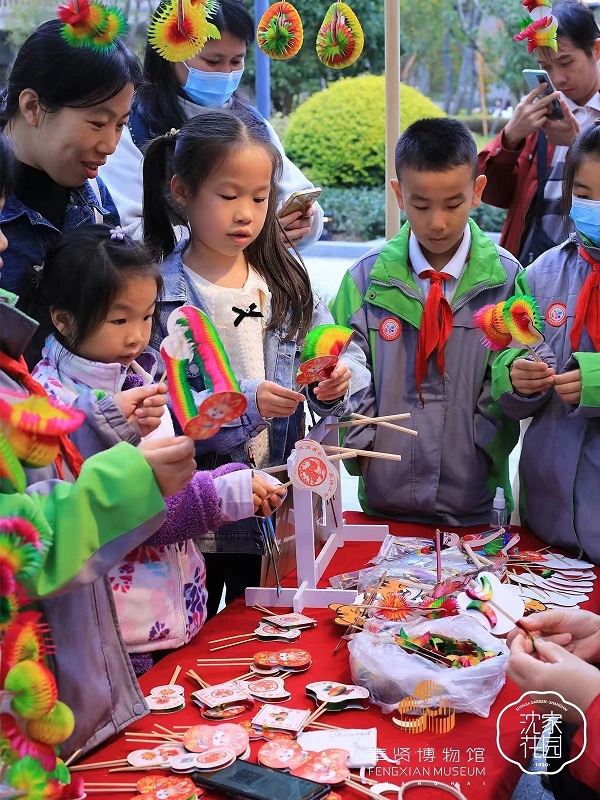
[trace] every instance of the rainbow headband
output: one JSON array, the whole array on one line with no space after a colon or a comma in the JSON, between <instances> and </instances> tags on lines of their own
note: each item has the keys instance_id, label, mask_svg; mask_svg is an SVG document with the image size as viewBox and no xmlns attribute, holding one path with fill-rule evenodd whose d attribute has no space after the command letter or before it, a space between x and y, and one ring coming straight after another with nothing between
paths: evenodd
<instances>
[{"instance_id":1,"label":"rainbow headband","mask_svg":"<svg viewBox=\"0 0 600 800\"><path fill-rule=\"evenodd\" d=\"M168 336L161 343L161 354L165 362L171 402L175 415L185 434L197 439L205 439L216 434L222 425L239 417L247 408L247 401L231 368L227 355L212 323L204 312L192 306L182 306L171 313L167 323ZM188 368L193 362L200 370L208 396L204 396L199 407L196 402L187 375Z\"/></svg>"},{"instance_id":2,"label":"rainbow headband","mask_svg":"<svg viewBox=\"0 0 600 800\"><path fill-rule=\"evenodd\" d=\"M302 385L313 383L328 377L341 355L345 352L353 337L353 330L346 327L330 324L325 324L316 327L307 333L301 352L301 365L296 377L296 382Z\"/></svg>"},{"instance_id":3,"label":"rainbow headband","mask_svg":"<svg viewBox=\"0 0 600 800\"><path fill-rule=\"evenodd\" d=\"M558 22L552 14L552 6L550 0L523 0L522 5L527 9L530 19L522 20L520 33L512 37L517 41L527 40L529 53L539 47L549 47L556 52L558 48L557 39Z\"/></svg>"}]
</instances>

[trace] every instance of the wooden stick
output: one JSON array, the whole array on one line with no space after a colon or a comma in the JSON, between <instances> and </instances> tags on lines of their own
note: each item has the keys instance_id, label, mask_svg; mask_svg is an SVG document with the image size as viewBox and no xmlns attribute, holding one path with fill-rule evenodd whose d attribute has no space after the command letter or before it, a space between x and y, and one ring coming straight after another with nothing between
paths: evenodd
<instances>
[{"instance_id":1,"label":"wooden stick","mask_svg":"<svg viewBox=\"0 0 600 800\"><path fill-rule=\"evenodd\" d=\"M108 793L108 788L89 788L87 783L85 788L87 793L92 794L99 793ZM110 790L111 794L116 793L127 793L131 794L132 789L128 788L123 788L115 787Z\"/></svg>"},{"instance_id":2,"label":"wooden stick","mask_svg":"<svg viewBox=\"0 0 600 800\"><path fill-rule=\"evenodd\" d=\"M134 790L137 788L137 784L135 783L115 782L117 783L105 782L91 782L85 781L85 788L87 789L90 787L98 788L99 787L115 787L128 788Z\"/></svg>"},{"instance_id":3,"label":"wooden stick","mask_svg":"<svg viewBox=\"0 0 600 800\"><path fill-rule=\"evenodd\" d=\"M490 604L494 608L508 619L517 627L521 630L529 637L531 641L533 646L533 650L535 651L535 640L536 638L532 632L528 630L521 620L518 620L513 617L500 606L491 599L488 599L486 602Z\"/></svg>"},{"instance_id":4,"label":"wooden stick","mask_svg":"<svg viewBox=\"0 0 600 800\"><path fill-rule=\"evenodd\" d=\"M74 761L79 755L82 751L83 748L79 748L71 754L71 756L64 762L64 766L68 766L74 762Z\"/></svg>"},{"instance_id":5,"label":"wooden stick","mask_svg":"<svg viewBox=\"0 0 600 800\"><path fill-rule=\"evenodd\" d=\"M303 729L308 726L320 715L325 712L327 704L330 701L326 700L319 705L316 709L307 719L303 726L302 725Z\"/></svg>"},{"instance_id":6,"label":"wooden stick","mask_svg":"<svg viewBox=\"0 0 600 800\"><path fill-rule=\"evenodd\" d=\"M257 640L259 638L253 635L249 637L249 638L233 642L213 648L209 648L209 652L213 652L239 645L240 644L247 643L251 641Z\"/></svg>"},{"instance_id":7,"label":"wooden stick","mask_svg":"<svg viewBox=\"0 0 600 800\"><path fill-rule=\"evenodd\" d=\"M438 527L435 532L436 563L436 579L437 583L441 583L441 532Z\"/></svg>"},{"instance_id":8,"label":"wooden stick","mask_svg":"<svg viewBox=\"0 0 600 800\"><path fill-rule=\"evenodd\" d=\"M312 722L309 727L313 727L319 729L344 730L344 728L319 722Z\"/></svg>"},{"instance_id":9,"label":"wooden stick","mask_svg":"<svg viewBox=\"0 0 600 800\"><path fill-rule=\"evenodd\" d=\"M279 465L261 469L261 472L268 474L274 474L278 472L285 471L287 470L287 464Z\"/></svg>"},{"instance_id":10,"label":"wooden stick","mask_svg":"<svg viewBox=\"0 0 600 800\"><path fill-rule=\"evenodd\" d=\"M377 451L370 451L355 449L351 450L354 455L359 455L367 457L384 459L385 460L401 461L402 459L401 455L385 453ZM349 448L328 445L324 447L326 451L332 451L336 453L344 453L348 454L350 452Z\"/></svg>"},{"instance_id":11,"label":"wooden stick","mask_svg":"<svg viewBox=\"0 0 600 800\"><path fill-rule=\"evenodd\" d=\"M210 684L203 680L195 671L190 669L186 674L198 682L203 688L207 688ZM174 726L175 729L179 726Z\"/></svg>"},{"instance_id":12,"label":"wooden stick","mask_svg":"<svg viewBox=\"0 0 600 800\"><path fill-rule=\"evenodd\" d=\"M369 419L379 421L390 421L400 419L407 419L411 417L411 413L409 412L402 413L383 416L369 417ZM349 416L353 419L365 418L365 415L353 413Z\"/></svg>"},{"instance_id":13,"label":"wooden stick","mask_svg":"<svg viewBox=\"0 0 600 800\"><path fill-rule=\"evenodd\" d=\"M253 609L258 610L270 616L276 616L278 615L274 612L268 609L257 604L256 604L252 606Z\"/></svg>"},{"instance_id":14,"label":"wooden stick","mask_svg":"<svg viewBox=\"0 0 600 800\"><path fill-rule=\"evenodd\" d=\"M166 764L164 765L156 766L158 765L137 767L132 766L122 767L118 767L112 768L108 770L109 773L124 772L150 771L156 769L169 771L170 767Z\"/></svg>"},{"instance_id":15,"label":"wooden stick","mask_svg":"<svg viewBox=\"0 0 600 800\"><path fill-rule=\"evenodd\" d=\"M181 671L181 665L177 665L170 679L169 684L170 685L174 685Z\"/></svg>"},{"instance_id":16,"label":"wooden stick","mask_svg":"<svg viewBox=\"0 0 600 800\"><path fill-rule=\"evenodd\" d=\"M392 424L377 418L368 417L364 415L354 414L353 417L357 419L365 421L366 424L373 424L402 432L413 436L417 436L418 432L412 429Z\"/></svg>"},{"instance_id":17,"label":"wooden stick","mask_svg":"<svg viewBox=\"0 0 600 800\"><path fill-rule=\"evenodd\" d=\"M158 723L154 723L154 727L172 736L175 736L179 735L175 733L174 730L169 729L162 725Z\"/></svg>"},{"instance_id":18,"label":"wooden stick","mask_svg":"<svg viewBox=\"0 0 600 800\"><path fill-rule=\"evenodd\" d=\"M102 769L113 766L122 765L127 765L129 762L125 759L117 759L112 761L92 762L85 764L79 764L70 768L70 772L77 771L89 770L98 769Z\"/></svg>"},{"instance_id":19,"label":"wooden stick","mask_svg":"<svg viewBox=\"0 0 600 800\"><path fill-rule=\"evenodd\" d=\"M205 665L212 666L232 664L249 664L253 663L253 658L247 657L240 657L236 658L230 658L198 659L197 662L198 665Z\"/></svg>"},{"instance_id":20,"label":"wooden stick","mask_svg":"<svg viewBox=\"0 0 600 800\"><path fill-rule=\"evenodd\" d=\"M236 639L245 638L253 634L249 632L246 633L228 637L224 637L219 639L213 640L209 640L208 644L213 644Z\"/></svg>"}]
</instances>

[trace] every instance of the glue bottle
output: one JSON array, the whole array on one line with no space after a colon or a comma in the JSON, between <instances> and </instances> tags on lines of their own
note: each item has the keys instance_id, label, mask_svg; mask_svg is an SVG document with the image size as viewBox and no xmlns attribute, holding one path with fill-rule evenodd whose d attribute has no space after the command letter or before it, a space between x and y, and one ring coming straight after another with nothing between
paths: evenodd
<instances>
[{"instance_id":1,"label":"glue bottle","mask_svg":"<svg viewBox=\"0 0 600 800\"><path fill-rule=\"evenodd\" d=\"M507 514L506 502L504 494L504 489L501 487L497 487L495 496L494 498L490 521L490 528L493 529L506 528L508 523Z\"/></svg>"}]
</instances>

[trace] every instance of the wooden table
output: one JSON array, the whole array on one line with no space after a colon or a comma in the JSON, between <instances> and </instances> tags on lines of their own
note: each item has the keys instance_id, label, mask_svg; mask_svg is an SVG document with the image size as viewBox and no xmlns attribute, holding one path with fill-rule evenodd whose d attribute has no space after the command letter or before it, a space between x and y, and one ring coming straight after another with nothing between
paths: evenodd
<instances>
[{"instance_id":1,"label":"wooden table","mask_svg":"<svg viewBox=\"0 0 600 800\"><path fill-rule=\"evenodd\" d=\"M508 680L497 697L488 718L459 713L454 731L447 734L412 734L401 731L374 704L366 711L327 712L320 721L349 728L377 727L378 747L384 749L390 758L400 760L397 765L381 761L370 774L371 778L400 784L420 777L458 783L468 800L509 800L522 773L518 766L509 762L499 753L496 742L496 720L502 709L519 698L521 691ZM198 686L184 675L187 669L195 669L209 683L214 684L237 677L246 671L239 667L197 668L195 659L208 656L209 640L252 631L262 616L238 599L204 626L192 642L162 660L139 681L146 694L154 686L167 683L176 666L180 663L182 671L178 681L192 692ZM304 631L298 645L312 653L313 662L309 672L286 678L286 686L293 695L289 705L296 708L315 708L304 692L305 683L321 680L334 680L350 684L351 678L346 644L334 656L333 651L343 629L333 623L333 613L327 609L306 609L307 613L319 620L317 627ZM378 550L378 542L346 544L334 557L323 580L325 585L329 576L361 568ZM196 706L189 701L184 710L170 715L150 715L129 729L136 731L150 731L156 722L166 726L199 724L203 721ZM126 742L122 734L84 760L92 761L123 758L137 746ZM110 772L98 769L79 773L89 781L133 782L147 772ZM211 655L249 657L257 650L276 650L280 643L249 642ZM390 531L398 536L432 536L431 526L389 522ZM519 759L521 730L516 727L503 737L503 747L515 758ZM414 793L415 800L443 800L450 796L435 789L424 788ZM542 545L533 535L521 529L520 549L537 549ZM356 512L346 512L345 518L351 525L369 520L383 523ZM584 607L600 613L600 592L594 592ZM345 799L365 797L347 787L337 790ZM115 796L109 791L88 796L105 800ZM263 742L251 742L252 761ZM481 531L482 527L457 531L463 533ZM250 719L255 712L249 712L238 720Z\"/></svg>"}]
</instances>

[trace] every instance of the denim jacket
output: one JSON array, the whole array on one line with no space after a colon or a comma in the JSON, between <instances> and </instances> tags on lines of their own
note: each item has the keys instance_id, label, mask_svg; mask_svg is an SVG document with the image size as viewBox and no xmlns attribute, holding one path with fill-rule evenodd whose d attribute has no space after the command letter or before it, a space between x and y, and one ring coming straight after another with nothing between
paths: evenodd
<instances>
[{"instance_id":1,"label":"denim jacket","mask_svg":"<svg viewBox=\"0 0 600 800\"><path fill-rule=\"evenodd\" d=\"M117 209L106 187L101 179L97 179L101 205L89 181L71 191L64 218L62 229L58 229L40 214L20 202L14 194L7 197L0 218L0 227L8 240L8 248L2 255L3 265L0 275L0 286L9 291L18 293L30 267L43 264L47 250L64 233L79 226L96 223L96 209L107 224L118 225L120 221Z\"/></svg>"},{"instance_id":2,"label":"denim jacket","mask_svg":"<svg viewBox=\"0 0 600 800\"><path fill-rule=\"evenodd\" d=\"M249 402L246 411L240 418L225 426L212 438L196 441L196 451L199 468L212 469L225 461L239 461L247 464L246 442L269 426L269 465L283 464L299 438L303 437L303 409L300 405L295 414L287 418L273 418L269 420L262 417L257 406L256 395L260 380L239 380L240 387ZM149 347L159 359L159 375L165 368L160 355L160 345L167 332L167 320L172 311L183 305L189 304L205 310L202 300L182 266L182 257L187 241L179 243L174 253L164 261L161 268L164 285L163 296L159 306L159 323L154 327ZM297 388L295 377L299 367L302 341L288 337L289 327L285 325L277 330L267 330L264 341L265 379L288 388ZM371 377L367 368L365 354L352 342L343 357L352 372L350 387L344 398L331 402L319 402L309 386L308 391L308 402L313 411L320 417L331 415L340 417L348 415L356 410L371 383ZM331 314L321 299L314 295L312 327L333 322ZM194 392L203 393L205 389L202 377L196 365L191 363L187 376ZM216 543L220 549L235 552L256 552L255 546L250 550L240 541L234 550L226 541L222 528ZM200 544L204 552L209 551L209 542L204 538ZM238 532L239 522L231 527L231 533ZM244 521L246 536L248 521Z\"/></svg>"}]
</instances>

